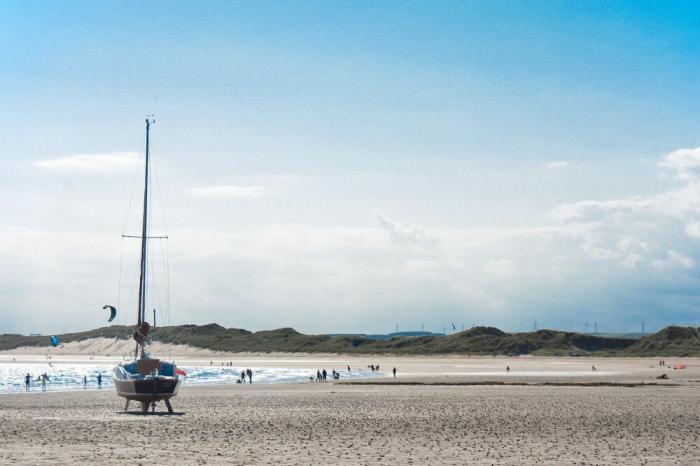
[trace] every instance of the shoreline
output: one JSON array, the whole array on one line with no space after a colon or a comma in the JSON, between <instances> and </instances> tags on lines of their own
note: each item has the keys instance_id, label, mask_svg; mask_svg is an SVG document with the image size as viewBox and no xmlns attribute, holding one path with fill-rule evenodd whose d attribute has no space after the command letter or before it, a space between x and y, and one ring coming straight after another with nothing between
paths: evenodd
<instances>
[{"instance_id":1,"label":"shoreline","mask_svg":"<svg viewBox=\"0 0 700 466\"><path fill-rule=\"evenodd\" d=\"M512 357L459 357L455 355L427 357L395 357L383 356L370 358L356 355L302 356L295 354L266 355L254 356L247 354L222 357L180 356L174 361L196 381L185 385L215 384L234 385L237 373L242 368L250 368L262 375L257 384L301 383L308 384L307 376L315 375L317 370L338 371L341 375L340 384L392 384L396 383L419 385L475 385L488 383L502 385L535 384L643 384L700 386L700 358L675 358L666 360L666 366L659 366L659 360L650 358L628 358ZM96 369L111 379L111 367L121 362L121 358L79 355L57 355L51 358L52 367L44 355L22 355L2 354L0 358L0 382L17 388L16 379L25 373L48 372L51 377L70 366L71 373L62 383L79 383L84 375L95 377L91 369ZM676 362L683 362L685 369L673 369ZM397 380L392 377L393 367L397 368ZM195 380L195 370L202 376ZM371 371L370 365L376 366L376 371ZM350 375L347 370L349 366L352 370ZM81 390L81 387L67 391Z\"/></svg>"}]
</instances>

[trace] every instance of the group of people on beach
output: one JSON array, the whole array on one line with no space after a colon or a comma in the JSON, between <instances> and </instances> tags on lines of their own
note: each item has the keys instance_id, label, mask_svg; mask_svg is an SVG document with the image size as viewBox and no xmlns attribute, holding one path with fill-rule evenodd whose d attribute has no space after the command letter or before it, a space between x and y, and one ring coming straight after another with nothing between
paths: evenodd
<instances>
[{"instance_id":1,"label":"group of people on beach","mask_svg":"<svg viewBox=\"0 0 700 466\"><path fill-rule=\"evenodd\" d=\"M317 370L316 377L312 376L309 377L310 381L323 382L327 381L328 377L328 373L326 369ZM340 373L333 368L331 374L333 379L336 380L340 379ZM348 371L350 369L348 366Z\"/></svg>"},{"instance_id":2,"label":"group of people on beach","mask_svg":"<svg viewBox=\"0 0 700 466\"><path fill-rule=\"evenodd\" d=\"M311 382L323 382L327 381L328 373L325 368L321 370L317 370L315 378L312 374L309 378ZM331 374L334 380L339 380L341 375L340 373L333 368ZM370 370L374 372L379 371L380 366L371 364L367 366ZM396 378L397 369L395 367L392 369L393 377ZM352 373L350 366L348 364L347 369L347 373L350 374Z\"/></svg>"},{"instance_id":3,"label":"group of people on beach","mask_svg":"<svg viewBox=\"0 0 700 466\"><path fill-rule=\"evenodd\" d=\"M41 382L42 391L46 392L47 384L50 380L50 379L46 372L37 377L36 382ZM29 392L32 380L32 374L27 373L24 378L25 386L25 390Z\"/></svg>"},{"instance_id":4,"label":"group of people on beach","mask_svg":"<svg viewBox=\"0 0 700 466\"><path fill-rule=\"evenodd\" d=\"M246 381L246 376L248 379L248 383L252 384L253 371L249 368L248 369L242 370L241 369L240 378L237 383L245 383Z\"/></svg>"},{"instance_id":5,"label":"group of people on beach","mask_svg":"<svg viewBox=\"0 0 700 466\"><path fill-rule=\"evenodd\" d=\"M30 391L31 385L33 381L41 383L41 388L44 393L47 389L47 385L50 381L50 378L46 372L38 376L35 380L34 380L31 374L27 373L24 378L25 391ZM102 374L98 373L96 376L96 378L98 389L101 389L102 385ZM87 375L84 375L82 382L83 388L86 389L88 381Z\"/></svg>"}]
</instances>

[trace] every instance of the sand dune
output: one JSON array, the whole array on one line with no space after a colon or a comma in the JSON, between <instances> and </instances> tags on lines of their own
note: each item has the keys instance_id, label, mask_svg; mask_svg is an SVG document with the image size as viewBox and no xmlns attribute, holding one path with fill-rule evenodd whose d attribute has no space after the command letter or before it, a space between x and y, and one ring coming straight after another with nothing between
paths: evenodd
<instances>
[{"instance_id":1,"label":"sand dune","mask_svg":"<svg viewBox=\"0 0 700 466\"><path fill-rule=\"evenodd\" d=\"M120 358L134 351L134 342L130 339L93 338L85 340L64 343L56 347L37 347L27 346L5 351L0 351L0 354L29 355L41 355L64 356L77 355L88 356L93 355ZM179 356L209 356L223 353L186 345L178 345L156 342L148 346L149 350L155 354Z\"/></svg>"}]
</instances>

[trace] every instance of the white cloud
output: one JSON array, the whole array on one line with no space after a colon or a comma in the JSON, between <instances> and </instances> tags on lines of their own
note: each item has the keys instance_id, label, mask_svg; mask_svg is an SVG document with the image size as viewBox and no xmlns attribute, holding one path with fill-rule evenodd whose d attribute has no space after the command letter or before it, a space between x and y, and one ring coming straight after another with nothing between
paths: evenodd
<instances>
[{"instance_id":1,"label":"white cloud","mask_svg":"<svg viewBox=\"0 0 700 466\"><path fill-rule=\"evenodd\" d=\"M700 147L694 148L686 148L678 149L666 155L658 165L661 168L676 172L676 177L679 179L691 179L696 178L700 169Z\"/></svg>"},{"instance_id":2,"label":"white cloud","mask_svg":"<svg viewBox=\"0 0 700 466\"><path fill-rule=\"evenodd\" d=\"M267 188L260 186L228 185L217 185L214 186L191 188L190 193L198 197L200 197L234 199L246 199L262 197L268 193Z\"/></svg>"},{"instance_id":3,"label":"white cloud","mask_svg":"<svg viewBox=\"0 0 700 466\"><path fill-rule=\"evenodd\" d=\"M568 161L552 161L545 164L545 168L552 171L557 170L561 170L566 168L570 165Z\"/></svg>"},{"instance_id":4,"label":"white cloud","mask_svg":"<svg viewBox=\"0 0 700 466\"><path fill-rule=\"evenodd\" d=\"M382 227L386 229L394 239L399 242L430 249L437 245L437 241L432 237L421 227L417 225L405 225L388 217L378 210L375 210L374 215L379 221Z\"/></svg>"},{"instance_id":5,"label":"white cloud","mask_svg":"<svg viewBox=\"0 0 700 466\"><path fill-rule=\"evenodd\" d=\"M34 162L35 167L46 170L73 172L113 172L133 169L139 164L140 158L138 154L133 152L113 152L111 153L89 154L79 154L57 158L38 161Z\"/></svg>"},{"instance_id":6,"label":"white cloud","mask_svg":"<svg viewBox=\"0 0 700 466\"><path fill-rule=\"evenodd\" d=\"M654 216L671 217L682 219L692 215L700 214L700 183L692 181L679 189L665 192L652 196L642 196L620 199L603 201L593 200L582 201L570 204L565 204L557 207L550 213L554 218L563 222L595 222L613 217L630 216L640 218L644 215Z\"/></svg>"},{"instance_id":7,"label":"white cloud","mask_svg":"<svg viewBox=\"0 0 700 466\"><path fill-rule=\"evenodd\" d=\"M616 262L624 267L634 268L652 265L652 269L678 272L693 269L696 263L690 255L667 247L680 233L700 240L700 222L696 221L700 213L700 166L700 148L692 149L680 149L665 155L657 165L661 169L675 171L677 181L684 183L677 188L649 196L639 196L622 199L600 200L589 200L559 206L551 212L552 217L561 224L585 226L582 230L581 250L589 258L601 261Z\"/></svg>"},{"instance_id":8,"label":"white cloud","mask_svg":"<svg viewBox=\"0 0 700 466\"><path fill-rule=\"evenodd\" d=\"M686 225L685 229L685 233L690 237L696 239L700 239L700 222L694 222L687 225Z\"/></svg>"}]
</instances>

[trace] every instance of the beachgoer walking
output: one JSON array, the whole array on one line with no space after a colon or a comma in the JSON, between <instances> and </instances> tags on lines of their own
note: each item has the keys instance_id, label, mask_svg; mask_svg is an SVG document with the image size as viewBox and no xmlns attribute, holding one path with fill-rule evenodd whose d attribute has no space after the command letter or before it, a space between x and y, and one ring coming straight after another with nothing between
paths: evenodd
<instances>
[{"instance_id":1,"label":"beachgoer walking","mask_svg":"<svg viewBox=\"0 0 700 466\"><path fill-rule=\"evenodd\" d=\"M28 391L30 390L31 376L28 372L25 377L25 390Z\"/></svg>"},{"instance_id":2,"label":"beachgoer walking","mask_svg":"<svg viewBox=\"0 0 700 466\"><path fill-rule=\"evenodd\" d=\"M396 374L397 370L395 366L392 370L393 373L393 377L396 378Z\"/></svg>"},{"instance_id":3,"label":"beachgoer walking","mask_svg":"<svg viewBox=\"0 0 700 466\"><path fill-rule=\"evenodd\" d=\"M246 373L248 377L250 385L251 383L252 385L252 380L253 372L249 367L247 370L246 368Z\"/></svg>"},{"instance_id":4,"label":"beachgoer walking","mask_svg":"<svg viewBox=\"0 0 700 466\"><path fill-rule=\"evenodd\" d=\"M98 373L97 376L98 389L101 389L102 381L102 377L101 373Z\"/></svg>"}]
</instances>

